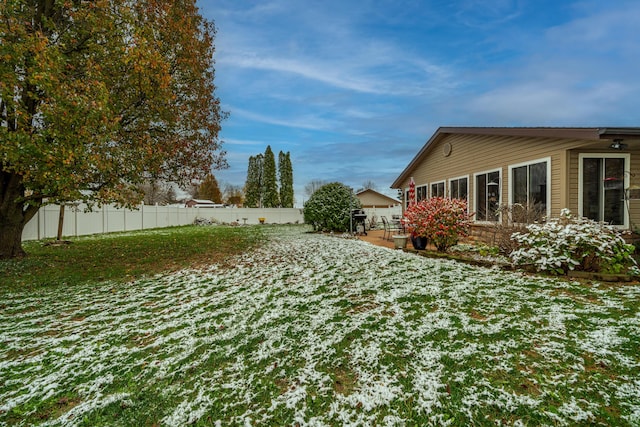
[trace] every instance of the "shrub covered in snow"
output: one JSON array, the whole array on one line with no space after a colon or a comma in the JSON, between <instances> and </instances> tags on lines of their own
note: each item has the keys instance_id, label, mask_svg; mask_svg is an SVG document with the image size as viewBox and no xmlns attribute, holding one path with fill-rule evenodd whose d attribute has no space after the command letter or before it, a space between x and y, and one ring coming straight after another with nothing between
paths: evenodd
<instances>
[{"instance_id":1,"label":"shrub covered in snow","mask_svg":"<svg viewBox=\"0 0 640 427\"><path fill-rule=\"evenodd\" d=\"M210 219L198 217L197 216L194 220L194 225L201 226L209 226L217 224L215 223L217 222L213 219Z\"/></svg>"},{"instance_id":2,"label":"shrub covered in snow","mask_svg":"<svg viewBox=\"0 0 640 427\"><path fill-rule=\"evenodd\" d=\"M450 247L456 244L460 237L464 237L468 235L469 227L469 220L470 216L467 211L467 204L465 200L437 197L423 200L407 208L405 212L403 220L410 232L417 236L427 237L436 247L438 251L445 252Z\"/></svg>"},{"instance_id":3,"label":"shrub covered in snow","mask_svg":"<svg viewBox=\"0 0 640 427\"><path fill-rule=\"evenodd\" d=\"M543 224L532 224L527 227L527 232L513 233L512 237L520 246L510 254L511 260L518 265L533 265L537 270L563 274L570 270L612 273L620 273L630 271L637 271L637 264L631 256L634 250L634 246L626 243L618 231L614 228L589 219L573 217L568 209L563 209L559 218L554 218Z\"/></svg>"},{"instance_id":4,"label":"shrub covered in snow","mask_svg":"<svg viewBox=\"0 0 640 427\"><path fill-rule=\"evenodd\" d=\"M315 231L348 231L350 227L351 213L351 209L361 208L361 203L350 188L341 183L336 182L324 185L317 190L304 205L304 218L306 223L312 225Z\"/></svg>"}]
</instances>

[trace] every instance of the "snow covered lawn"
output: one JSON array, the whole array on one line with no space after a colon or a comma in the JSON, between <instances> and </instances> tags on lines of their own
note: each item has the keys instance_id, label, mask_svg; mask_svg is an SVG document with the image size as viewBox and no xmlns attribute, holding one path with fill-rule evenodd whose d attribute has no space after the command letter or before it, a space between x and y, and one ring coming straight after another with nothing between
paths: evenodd
<instances>
[{"instance_id":1,"label":"snow covered lawn","mask_svg":"<svg viewBox=\"0 0 640 427\"><path fill-rule=\"evenodd\" d=\"M59 287L34 294L4 293L0 302L0 425L269 425L574 425L579 424L640 425L640 285L581 284L473 267L451 261L429 259L343 238L308 234L282 228L262 248L238 257L234 267L212 267L203 271L186 271L123 285L100 284L70 289Z\"/></svg>"}]
</instances>

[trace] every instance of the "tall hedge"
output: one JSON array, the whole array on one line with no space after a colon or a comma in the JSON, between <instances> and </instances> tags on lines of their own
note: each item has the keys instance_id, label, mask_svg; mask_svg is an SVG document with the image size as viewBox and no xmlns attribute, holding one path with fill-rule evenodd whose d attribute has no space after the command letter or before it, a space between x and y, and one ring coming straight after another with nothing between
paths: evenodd
<instances>
[{"instance_id":1,"label":"tall hedge","mask_svg":"<svg viewBox=\"0 0 640 427\"><path fill-rule=\"evenodd\" d=\"M245 193L245 199L244 206L249 208L262 207L262 183L263 179L262 175L263 155L259 154L256 156L251 156L249 160L246 184L244 189Z\"/></svg>"},{"instance_id":2,"label":"tall hedge","mask_svg":"<svg viewBox=\"0 0 640 427\"><path fill-rule=\"evenodd\" d=\"M351 209L361 208L360 201L355 195L352 189L339 182L324 185L316 191L304 205L304 215L305 223L312 225L315 231L337 231L341 232L350 230Z\"/></svg>"},{"instance_id":3,"label":"tall hedge","mask_svg":"<svg viewBox=\"0 0 640 427\"><path fill-rule=\"evenodd\" d=\"M286 208L292 208L294 204L293 174L290 156L290 152L285 153L280 150L278 163L280 186L280 199L281 207Z\"/></svg>"},{"instance_id":4,"label":"tall hedge","mask_svg":"<svg viewBox=\"0 0 640 427\"><path fill-rule=\"evenodd\" d=\"M276 208L280 206L280 201L277 183L277 177L275 157L270 145L268 145L265 151L264 157L263 168L262 193L262 207L269 208Z\"/></svg>"}]
</instances>

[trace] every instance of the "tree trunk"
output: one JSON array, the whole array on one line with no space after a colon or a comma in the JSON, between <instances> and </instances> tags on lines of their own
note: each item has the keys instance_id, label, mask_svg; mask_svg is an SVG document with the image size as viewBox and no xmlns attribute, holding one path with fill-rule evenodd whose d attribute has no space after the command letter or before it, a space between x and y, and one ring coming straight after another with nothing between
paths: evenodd
<instances>
[{"instance_id":1,"label":"tree trunk","mask_svg":"<svg viewBox=\"0 0 640 427\"><path fill-rule=\"evenodd\" d=\"M57 240L60 241L62 240L63 227L64 221L65 205L61 201L59 211L59 217L57 235Z\"/></svg>"},{"instance_id":2,"label":"tree trunk","mask_svg":"<svg viewBox=\"0 0 640 427\"><path fill-rule=\"evenodd\" d=\"M24 227L27 223L35 214L40 207L32 205L27 206L20 198L24 196L24 188L21 176L8 172L0 171L0 259L6 259L26 256L26 254L22 248L22 234Z\"/></svg>"},{"instance_id":3,"label":"tree trunk","mask_svg":"<svg viewBox=\"0 0 640 427\"><path fill-rule=\"evenodd\" d=\"M21 221L9 223L5 222L0 223L0 259L5 259L22 257L26 256L21 244L24 225Z\"/></svg>"}]
</instances>

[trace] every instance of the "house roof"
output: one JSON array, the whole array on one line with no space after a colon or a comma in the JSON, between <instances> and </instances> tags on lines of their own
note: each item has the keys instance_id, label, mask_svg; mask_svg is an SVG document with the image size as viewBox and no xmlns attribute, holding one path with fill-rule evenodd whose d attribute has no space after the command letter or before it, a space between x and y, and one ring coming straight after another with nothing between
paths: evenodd
<instances>
[{"instance_id":1,"label":"house roof","mask_svg":"<svg viewBox=\"0 0 640 427\"><path fill-rule=\"evenodd\" d=\"M403 182L407 180L411 171L415 168L415 166L425 158L434 144L438 141L449 135L455 134L462 135L518 136L533 137L561 138L591 140L609 140L628 137L640 137L640 127L595 127L591 128L571 127L564 128L556 127L440 127L436 131L393 183L390 188L400 188Z\"/></svg>"},{"instance_id":2,"label":"house roof","mask_svg":"<svg viewBox=\"0 0 640 427\"><path fill-rule=\"evenodd\" d=\"M214 204L216 203L210 200L204 199L190 199L192 200L188 200L187 203L190 202L194 202L198 204Z\"/></svg>"},{"instance_id":3,"label":"house roof","mask_svg":"<svg viewBox=\"0 0 640 427\"><path fill-rule=\"evenodd\" d=\"M365 193L371 193L378 197L382 198L394 204L400 204L401 202L400 200L393 198L379 192L372 189L365 189L356 193L356 197L364 194Z\"/></svg>"}]
</instances>

